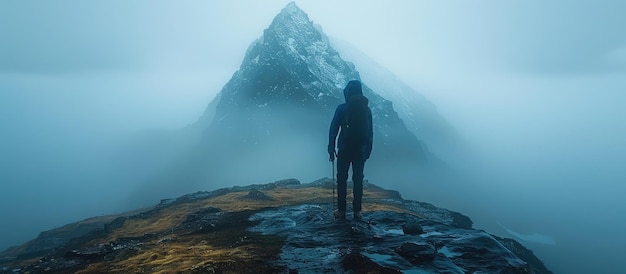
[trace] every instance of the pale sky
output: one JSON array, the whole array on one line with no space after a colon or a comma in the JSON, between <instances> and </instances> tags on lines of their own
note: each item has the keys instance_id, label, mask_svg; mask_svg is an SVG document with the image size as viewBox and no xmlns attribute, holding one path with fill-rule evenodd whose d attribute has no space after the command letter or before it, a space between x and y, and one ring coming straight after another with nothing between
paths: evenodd
<instances>
[{"instance_id":1,"label":"pale sky","mask_svg":"<svg viewBox=\"0 0 626 274\"><path fill-rule=\"evenodd\" d=\"M135 100L146 100L146 116L127 121L132 126L163 126L175 128L192 121L238 67L249 44L261 35L272 19L288 1L3 1L0 5L0 34L4 41L0 45L0 75L5 91L20 81L35 85L31 77L45 76L47 81L70 82L73 77L88 78L102 78L111 91L130 94L122 89L127 83L133 86ZM463 98L491 97L495 91L475 92L484 81L497 81L508 77L523 78L525 82L582 77L623 76L626 66L626 38L623 34L625 2L619 1L408 1L296 1L314 22L321 25L327 34L352 43L445 109L447 103ZM103 93L88 88L80 93ZM454 84L463 85L459 87L441 88ZM164 108L168 110L167 115L160 115Z\"/></svg>"},{"instance_id":2,"label":"pale sky","mask_svg":"<svg viewBox=\"0 0 626 274\"><path fill-rule=\"evenodd\" d=\"M595 229L568 212L582 203L591 207L586 215L590 222L612 222L608 232L596 228L596 234L616 235L626 227L626 220L622 217L592 214L626 208L623 201L626 155L626 48L626 1L547 1L543 0L419 1L330 1L295 1L326 34L351 43L430 99L459 132L491 161L496 172L514 179L500 181L492 187L518 193L518 198L550 209L562 224ZM75 0L35 1L0 0L0 155L0 205L2 217L14 223L0 247L29 239L23 235L10 236L22 222L32 224L30 234L83 217L113 212L114 198L97 196L106 186L55 185L39 180L14 180L17 169L70 179L74 174L70 167L63 165L64 157L80 157L80 148L106 150L106 144L137 131L155 128L177 129L195 121L210 101L238 68L250 43L260 37L273 18L289 1L226 0L220 1L128 1L124 0L86 1ZM75 204L86 203L78 215L45 219L46 223L25 219L13 210L25 200L41 202L25 206L24 210L31 213L47 208L54 217ZM58 201L45 196L46 191L70 194L83 193L84 199ZM537 221L532 224L540 233L559 233ZM103 208L87 203L95 200L110 207ZM78 152L59 155L71 147ZM521 202L512 208L526 208ZM553 261L552 266L564 267Z\"/></svg>"}]
</instances>

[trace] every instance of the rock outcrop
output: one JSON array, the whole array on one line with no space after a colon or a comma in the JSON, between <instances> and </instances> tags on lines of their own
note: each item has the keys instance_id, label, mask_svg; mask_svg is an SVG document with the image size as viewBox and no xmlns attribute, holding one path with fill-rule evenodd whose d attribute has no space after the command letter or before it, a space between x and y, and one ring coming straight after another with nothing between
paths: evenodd
<instances>
[{"instance_id":1,"label":"rock outcrop","mask_svg":"<svg viewBox=\"0 0 626 274\"><path fill-rule=\"evenodd\" d=\"M532 252L513 240L496 237L484 231L473 229L471 220L462 214L446 210L427 203L402 199L396 191L386 190L369 183L365 186L363 220L334 221L332 215L332 180L321 179L306 185L292 179L266 184L227 188L185 195L175 199L166 199L151 209L122 216L107 216L108 223L104 222L87 233L78 229L72 238L66 227L85 227L85 223L95 223L94 218L59 228L66 234L62 241L50 241L58 231L53 229L21 247L8 250L0 254L0 272L97 273L107 272L122 273L152 272L215 273L341 273L345 272L392 273L415 271L422 273L551 273ZM40 242L51 243L44 245L34 244Z\"/></svg>"}]
</instances>

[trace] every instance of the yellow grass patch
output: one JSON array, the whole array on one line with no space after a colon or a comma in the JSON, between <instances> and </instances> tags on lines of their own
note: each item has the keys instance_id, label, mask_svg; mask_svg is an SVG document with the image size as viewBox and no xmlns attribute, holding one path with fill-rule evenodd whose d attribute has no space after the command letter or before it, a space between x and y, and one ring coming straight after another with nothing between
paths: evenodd
<instances>
[{"instance_id":1,"label":"yellow grass patch","mask_svg":"<svg viewBox=\"0 0 626 274\"><path fill-rule=\"evenodd\" d=\"M104 241L109 242L121 237L139 237L149 233L155 233L164 232L171 229L185 220L186 216L201 209L211 207L215 207L227 212L237 212L247 210L257 210L265 208L293 205L308 203L330 203L332 199L332 189L313 187L308 187L304 188L279 188L263 191L265 194L274 199L273 201L265 200L253 200L244 198L248 191L233 192L207 199L176 205L163 209L154 216L147 218L135 218L127 220L122 227L112 232ZM364 203L364 210L368 211L383 210L390 210L395 211L413 213L398 206L375 203ZM392 198L391 194L385 190L374 188L374 189L364 189L364 199L381 199ZM351 191L349 191L348 199L352 198Z\"/></svg>"},{"instance_id":2,"label":"yellow grass patch","mask_svg":"<svg viewBox=\"0 0 626 274\"><path fill-rule=\"evenodd\" d=\"M105 272L124 273L174 273L187 272L211 263L222 262L234 263L248 260L268 258L276 255L283 242L269 236L250 236L255 238L254 243L242 243L236 246L229 246L219 242L225 240L234 243L239 236L241 231L226 231L213 234L200 234L184 236L166 243L159 243L155 240L144 244L137 253L127 258L111 262L103 262L92 264L78 273L101 273Z\"/></svg>"}]
</instances>

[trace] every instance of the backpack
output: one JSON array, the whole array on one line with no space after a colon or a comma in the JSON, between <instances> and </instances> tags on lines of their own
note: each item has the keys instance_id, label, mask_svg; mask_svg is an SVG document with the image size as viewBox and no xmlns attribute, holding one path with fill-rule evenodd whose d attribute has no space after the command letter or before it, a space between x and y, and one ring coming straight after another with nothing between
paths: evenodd
<instances>
[{"instance_id":1,"label":"backpack","mask_svg":"<svg viewBox=\"0 0 626 274\"><path fill-rule=\"evenodd\" d=\"M369 127L369 114L368 99L362 95L355 94L349 97L346 104L347 104L346 113L343 130L345 134L345 144L349 147L359 147L367 144L370 130Z\"/></svg>"}]
</instances>

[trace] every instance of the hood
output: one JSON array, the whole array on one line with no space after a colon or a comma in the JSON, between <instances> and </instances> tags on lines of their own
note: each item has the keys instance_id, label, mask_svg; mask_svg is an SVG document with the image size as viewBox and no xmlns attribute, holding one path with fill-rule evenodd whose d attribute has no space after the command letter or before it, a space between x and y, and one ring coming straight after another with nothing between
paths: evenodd
<instances>
[{"instance_id":1,"label":"hood","mask_svg":"<svg viewBox=\"0 0 626 274\"><path fill-rule=\"evenodd\" d=\"M343 91L345 99L346 103L347 102L349 97L353 95L363 95L361 82L358 80L351 80L346 86Z\"/></svg>"}]
</instances>

